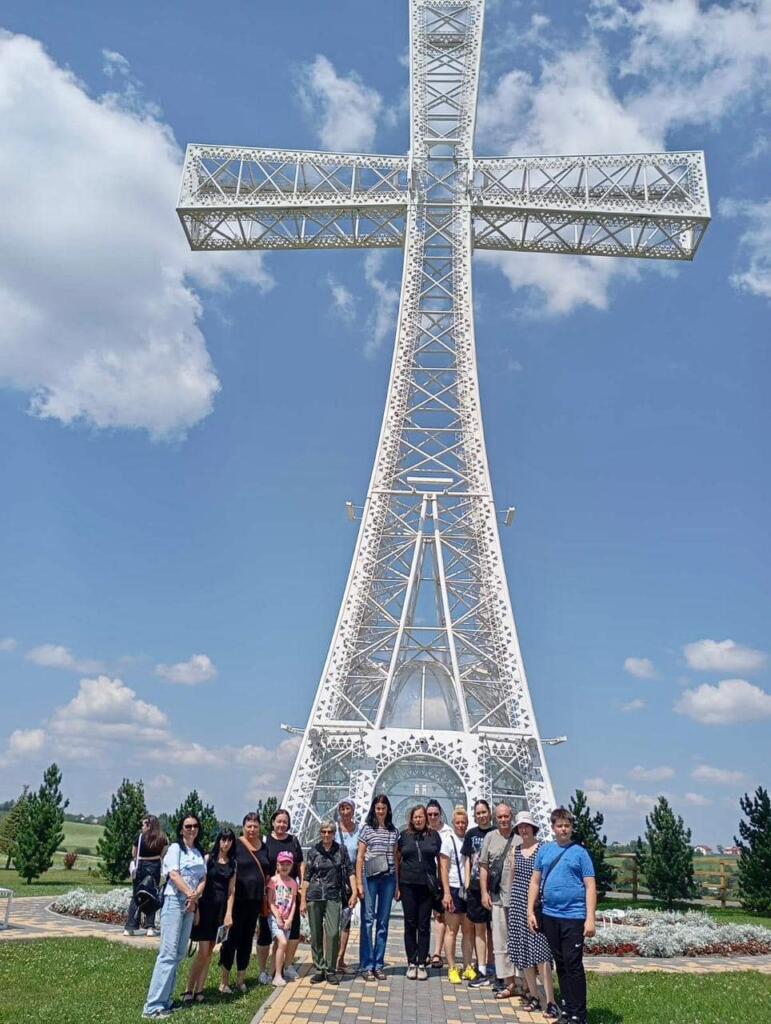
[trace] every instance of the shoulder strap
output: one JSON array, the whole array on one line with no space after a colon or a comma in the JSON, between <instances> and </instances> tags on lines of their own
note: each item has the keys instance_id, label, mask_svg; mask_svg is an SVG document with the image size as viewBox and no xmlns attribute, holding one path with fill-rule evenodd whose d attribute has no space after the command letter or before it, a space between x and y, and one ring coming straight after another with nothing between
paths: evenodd
<instances>
[{"instance_id":1,"label":"shoulder strap","mask_svg":"<svg viewBox=\"0 0 771 1024\"><path fill-rule=\"evenodd\" d=\"M255 862L262 877L264 887L267 888L267 884L263 868L255 854L242 838L244 837L240 837L240 841Z\"/></svg>"},{"instance_id":2,"label":"shoulder strap","mask_svg":"<svg viewBox=\"0 0 771 1024\"><path fill-rule=\"evenodd\" d=\"M505 865L506 856L507 858L515 834L513 829L512 832L507 841L504 848L502 856L502 860Z\"/></svg>"},{"instance_id":3,"label":"shoulder strap","mask_svg":"<svg viewBox=\"0 0 771 1024\"><path fill-rule=\"evenodd\" d=\"M562 849L558 856L548 867L544 873L541 880L540 889L541 899L543 896L546 882L552 870L555 868L566 852L576 844L571 843Z\"/></svg>"},{"instance_id":4,"label":"shoulder strap","mask_svg":"<svg viewBox=\"0 0 771 1024\"><path fill-rule=\"evenodd\" d=\"M463 880L457 846L456 837L453 832L451 838L455 859L457 872L461 887L463 887L464 882Z\"/></svg>"}]
</instances>

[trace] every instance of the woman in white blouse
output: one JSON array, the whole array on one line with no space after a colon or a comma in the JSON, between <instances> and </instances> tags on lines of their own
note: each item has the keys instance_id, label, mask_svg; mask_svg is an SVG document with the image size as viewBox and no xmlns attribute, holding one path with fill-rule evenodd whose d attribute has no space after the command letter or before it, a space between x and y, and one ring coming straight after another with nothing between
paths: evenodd
<instances>
[{"instance_id":1,"label":"woman in white blouse","mask_svg":"<svg viewBox=\"0 0 771 1024\"><path fill-rule=\"evenodd\" d=\"M167 879L161 916L161 934L160 947L142 1016L146 1019L165 1019L171 1015L171 1007L178 968L186 953L197 907L206 883L206 867L203 850L200 844L200 822L196 815L188 813L180 822L177 831L177 841L168 848L163 861L163 871Z\"/></svg>"}]
</instances>

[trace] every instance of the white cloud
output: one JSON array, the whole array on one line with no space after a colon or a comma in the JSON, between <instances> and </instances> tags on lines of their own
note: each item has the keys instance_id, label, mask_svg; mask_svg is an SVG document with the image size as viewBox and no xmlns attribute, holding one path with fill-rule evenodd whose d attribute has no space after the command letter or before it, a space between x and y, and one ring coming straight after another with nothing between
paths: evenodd
<instances>
[{"instance_id":1,"label":"white cloud","mask_svg":"<svg viewBox=\"0 0 771 1024\"><path fill-rule=\"evenodd\" d=\"M759 687L741 679L722 680L715 686L703 684L695 689L687 689L674 705L674 711L687 716L704 725L725 725L771 717L771 696Z\"/></svg>"},{"instance_id":2,"label":"white cloud","mask_svg":"<svg viewBox=\"0 0 771 1024\"><path fill-rule=\"evenodd\" d=\"M16 729L9 736L7 752L9 758L18 759L41 752L46 743L46 732L42 729L37 728L33 729Z\"/></svg>"},{"instance_id":3,"label":"white cloud","mask_svg":"<svg viewBox=\"0 0 771 1024\"><path fill-rule=\"evenodd\" d=\"M173 779L168 775L163 773L159 773L149 780L148 786L154 789L166 789L170 788L175 784Z\"/></svg>"},{"instance_id":4,"label":"white cloud","mask_svg":"<svg viewBox=\"0 0 771 1024\"><path fill-rule=\"evenodd\" d=\"M621 711L628 713L638 712L646 707L646 701L639 698L635 698L630 701L621 705L620 707Z\"/></svg>"},{"instance_id":5,"label":"white cloud","mask_svg":"<svg viewBox=\"0 0 771 1024\"><path fill-rule=\"evenodd\" d=\"M624 670L637 678L646 679L653 679L657 675L656 670L651 660L647 658L627 657L624 662Z\"/></svg>"},{"instance_id":6,"label":"white cloud","mask_svg":"<svg viewBox=\"0 0 771 1024\"><path fill-rule=\"evenodd\" d=\"M701 5L694 0L593 0L586 30L576 38L562 39L542 52L538 73L512 67L493 82L480 98L478 124L480 142L492 152L522 155L657 151L664 149L671 131L689 124L716 127L751 95L766 96L771 70L771 10L767 1ZM536 290L529 302L548 315L565 315L583 304L601 310L608 308L613 282L637 277L654 269L631 261L485 252L479 258L503 271L514 292ZM749 266L733 278L737 286L763 294L771 287L765 231L748 236Z\"/></svg>"},{"instance_id":7,"label":"white cloud","mask_svg":"<svg viewBox=\"0 0 771 1024\"><path fill-rule=\"evenodd\" d=\"M641 781L662 781L674 777L675 773L674 769L668 766L645 768L640 765L636 765L628 773L631 778Z\"/></svg>"},{"instance_id":8,"label":"white cloud","mask_svg":"<svg viewBox=\"0 0 771 1024\"><path fill-rule=\"evenodd\" d=\"M382 98L377 91L365 85L357 74L352 71L346 76L339 75L331 61L319 53L311 63L302 68L299 92L302 101L313 120L320 142L325 149L347 152L368 152L373 150L378 119L383 107Z\"/></svg>"},{"instance_id":9,"label":"white cloud","mask_svg":"<svg viewBox=\"0 0 771 1024\"><path fill-rule=\"evenodd\" d=\"M102 49L103 65L102 71L106 76L111 78L117 75L125 77L128 77L130 73L130 63L123 55L118 52L107 49Z\"/></svg>"},{"instance_id":10,"label":"white cloud","mask_svg":"<svg viewBox=\"0 0 771 1024\"><path fill-rule=\"evenodd\" d=\"M742 783L748 777L742 772L737 770L723 769L704 764L700 764L691 773L691 777L697 781L720 785L730 785Z\"/></svg>"},{"instance_id":11,"label":"white cloud","mask_svg":"<svg viewBox=\"0 0 771 1024\"><path fill-rule=\"evenodd\" d=\"M338 281L329 273L326 279L332 298L332 309L333 313L346 323L351 325L355 316L355 298L352 292L344 285Z\"/></svg>"},{"instance_id":12,"label":"white cloud","mask_svg":"<svg viewBox=\"0 0 771 1024\"><path fill-rule=\"evenodd\" d=\"M731 672L742 672L749 673L760 670L766 665L768 658L764 652L743 646L730 639L718 642L710 639L705 639L684 645L683 652L689 667L698 671Z\"/></svg>"},{"instance_id":13,"label":"white cloud","mask_svg":"<svg viewBox=\"0 0 771 1024\"><path fill-rule=\"evenodd\" d=\"M756 202L726 199L720 203L719 210L724 216L740 218L748 222L748 226L739 238L739 247L742 258L742 267L730 276L731 283L738 290L771 300L771 198Z\"/></svg>"},{"instance_id":14,"label":"white cloud","mask_svg":"<svg viewBox=\"0 0 771 1024\"><path fill-rule=\"evenodd\" d=\"M685 801L691 805L703 807L710 806L713 802L711 799L701 794L693 792L685 792L684 797Z\"/></svg>"},{"instance_id":15,"label":"white cloud","mask_svg":"<svg viewBox=\"0 0 771 1024\"><path fill-rule=\"evenodd\" d=\"M387 282L381 275L385 255L376 249L367 253L364 263L365 280L375 293L375 304L367 323L367 338L364 348L365 355L372 356L379 350L382 345L395 330L399 301L399 288Z\"/></svg>"},{"instance_id":16,"label":"white cloud","mask_svg":"<svg viewBox=\"0 0 771 1024\"><path fill-rule=\"evenodd\" d=\"M47 643L31 649L25 653L25 659L39 666L81 673L99 673L103 668L102 663L92 659L77 658L66 646Z\"/></svg>"},{"instance_id":17,"label":"white cloud","mask_svg":"<svg viewBox=\"0 0 771 1024\"><path fill-rule=\"evenodd\" d=\"M253 746L240 748L240 752L236 752L236 759L239 763L260 765L259 770L250 779L247 794L252 800L258 800L270 795L277 795L280 800L290 774L301 742L301 737L293 736L281 741L274 750Z\"/></svg>"},{"instance_id":18,"label":"white cloud","mask_svg":"<svg viewBox=\"0 0 771 1024\"><path fill-rule=\"evenodd\" d=\"M227 763L225 758L221 752L208 748L202 744L192 741L180 740L175 738L170 740L165 744L147 753L154 760L169 764L208 767L222 767Z\"/></svg>"},{"instance_id":19,"label":"white cloud","mask_svg":"<svg viewBox=\"0 0 771 1024\"><path fill-rule=\"evenodd\" d=\"M4 199L3 248L0 258L0 381L30 395L30 412L68 424L81 420L100 428L139 428L157 438L178 436L210 413L219 385L199 324L203 304L190 279L207 288L223 288L236 277L264 288L271 284L257 254L191 254L174 213L182 155L168 126L137 98L136 86L128 80L123 93L92 98L71 72L56 65L35 39L2 32L0 42L0 190ZM116 71L121 62L113 55L110 65Z\"/></svg>"},{"instance_id":20,"label":"white cloud","mask_svg":"<svg viewBox=\"0 0 771 1024\"><path fill-rule=\"evenodd\" d=\"M17 643L15 639L11 637L7 637L3 638L0 638L0 652L11 652L16 649Z\"/></svg>"},{"instance_id":21,"label":"white cloud","mask_svg":"<svg viewBox=\"0 0 771 1024\"><path fill-rule=\"evenodd\" d=\"M119 679L101 675L95 679L81 679L78 693L69 703L55 712L51 720L51 729L63 743L75 738L85 750L93 743L128 741L132 744L165 743L168 737L168 718L158 707L137 698L136 693Z\"/></svg>"},{"instance_id":22,"label":"white cloud","mask_svg":"<svg viewBox=\"0 0 771 1024\"><path fill-rule=\"evenodd\" d=\"M185 685L198 685L209 681L216 677L217 669L210 657L204 654L194 654L189 660L170 665L162 664L155 665L155 674L171 683Z\"/></svg>"},{"instance_id":23,"label":"white cloud","mask_svg":"<svg viewBox=\"0 0 771 1024\"><path fill-rule=\"evenodd\" d=\"M602 778L585 779L585 787L587 799L590 804L603 812L610 811L624 814L637 813L650 810L655 805L655 797L644 794L638 793L618 783L609 784Z\"/></svg>"}]
</instances>

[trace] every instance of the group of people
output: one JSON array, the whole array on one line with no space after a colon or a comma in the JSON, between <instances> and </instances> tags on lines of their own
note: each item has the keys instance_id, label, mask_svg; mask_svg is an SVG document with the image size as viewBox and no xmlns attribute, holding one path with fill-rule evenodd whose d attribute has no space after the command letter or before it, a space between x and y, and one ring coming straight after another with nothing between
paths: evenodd
<instances>
[{"instance_id":1,"label":"group of people","mask_svg":"<svg viewBox=\"0 0 771 1024\"><path fill-rule=\"evenodd\" d=\"M426 980L430 968L447 968L450 983L492 987L496 999L521 997L524 1008L543 1011L548 1019L586 1024L586 982L582 961L583 939L595 933L596 893L592 861L584 848L572 841L573 820L566 808L556 808L550 819L556 842L539 841L539 826L526 810L516 815L505 801L492 809L483 798L474 802L472 828L465 807L456 807L448 824L437 800L414 806L402 831L395 826L388 796L376 794L362 824L356 823L354 801L341 799L334 817L320 823L318 841L305 852L291 830L290 814L282 808L272 816L269 835L263 836L257 813L246 814L239 838L230 829L220 831L207 857L200 844L200 823L194 814L180 821L175 842L163 849L156 818L148 817L136 849L137 864L165 876L160 948L142 1016L156 1020L170 1015L178 967L192 938L199 946L181 1003L203 1002L205 982L215 947L219 946L220 992L230 994L234 964L236 989L243 992L255 937L260 983L280 986L297 979L294 961L300 939L301 915L307 916L313 964L310 983L338 985L342 976L356 970L364 980L383 980L392 902L402 902L407 980ZM346 961L352 916L357 903L362 903L358 966L350 969ZM552 983L551 962L556 963L562 1001L558 1008ZM137 917L133 902L127 926L131 930Z\"/></svg>"}]
</instances>

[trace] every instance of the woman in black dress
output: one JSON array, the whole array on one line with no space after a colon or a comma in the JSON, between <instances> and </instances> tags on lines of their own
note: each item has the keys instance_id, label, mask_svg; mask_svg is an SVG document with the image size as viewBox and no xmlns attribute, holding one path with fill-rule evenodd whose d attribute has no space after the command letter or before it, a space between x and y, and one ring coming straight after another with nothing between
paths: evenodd
<instances>
[{"instance_id":1,"label":"woman in black dress","mask_svg":"<svg viewBox=\"0 0 771 1024\"><path fill-rule=\"evenodd\" d=\"M398 875L398 886L395 898L402 901L404 920L404 941L408 964L406 977L411 980L426 980L428 976L425 964L429 954L431 915L432 909L440 891L437 869L437 859L441 846L441 840L438 832L428 829L426 809L423 805L417 805L410 811L408 827L401 832L396 842L396 856Z\"/></svg>"},{"instance_id":2,"label":"woman in black dress","mask_svg":"<svg viewBox=\"0 0 771 1024\"><path fill-rule=\"evenodd\" d=\"M232 830L224 829L219 832L207 861L206 883L203 895L199 902L197 918L191 933L191 940L198 942L198 953L191 967L188 983L190 1001L204 1002L203 991L219 929L223 925L228 929L232 928L236 877L236 836Z\"/></svg>"},{"instance_id":3,"label":"woman in black dress","mask_svg":"<svg viewBox=\"0 0 771 1024\"><path fill-rule=\"evenodd\" d=\"M245 974L250 960L253 942L258 919L264 911L264 899L266 891L266 881L270 873L267 851L262 843L260 819L256 812L250 812L243 818L243 834L236 842L236 877L232 927L221 947L219 962L221 969L220 992L226 994L232 991L229 984L230 973L235 959L237 971L236 988L242 992L246 992Z\"/></svg>"}]
</instances>

